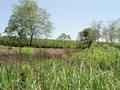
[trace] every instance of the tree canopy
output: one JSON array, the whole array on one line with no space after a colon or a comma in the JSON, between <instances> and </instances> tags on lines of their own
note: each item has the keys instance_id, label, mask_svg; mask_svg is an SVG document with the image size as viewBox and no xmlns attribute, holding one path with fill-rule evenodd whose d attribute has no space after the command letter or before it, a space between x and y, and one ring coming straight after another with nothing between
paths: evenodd
<instances>
[{"instance_id":1,"label":"tree canopy","mask_svg":"<svg viewBox=\"0 0 120 90\"><path fill-rule=\"evenodd\" d=\"M71 38L69 34L63 33L59 36L58 37L57 39L62 40L71 40Z\"/></svg>"},{"instance_id":2,"label":"tree canopy","mask_svg":"<svg viewBox=\"0 0 120 90\"><path fill-rule=\"evenodd\" d=\"M115 19L117 20L110 21L107 26L105 26L102 32L102 35L104 39L108 42L109 41L110 42L114 42L115 40L119 40L120 42L120 19Z\"/></svg>"},{"instance_id":3,"label":"tree canopy","mask_svg":"<svg viewBox=\"0 0 120 90\"><path fill-rule=\"evenodd\" d=\"M32 43L34 37L39 36L43 36L43 34L46 38L49 35L53 28L53 26L50 20L50 15L48 14L46 9L43 9L38 6L37 2L36 2L32 0L20 0L18 5L15 5L14 10L13 8L13 12L9 20L8 26L6 28L5 32L8 34L15 35L21 38L25 38L29 37L30 39L30 47Z\"/></svg>"},{"instance_id":4,"label":"tree canopy","mask_svg":"<svg viewBox=\"0 0 120 90\"><path fill-rule=\"evenodd\" d=\"M91 28L87 28L82 31L80 33L79 31L78 38L81 42L82 41L83 41L88 44L89 48L92 43L94 41L98 39L99 39L100 33L98 30Z\"/></svg>"}]
</instances>

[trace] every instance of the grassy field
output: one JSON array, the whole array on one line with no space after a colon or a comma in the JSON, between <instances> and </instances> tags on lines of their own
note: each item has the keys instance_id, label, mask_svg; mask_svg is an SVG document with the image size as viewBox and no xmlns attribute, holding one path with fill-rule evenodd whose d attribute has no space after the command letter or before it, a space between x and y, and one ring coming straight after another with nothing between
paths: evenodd
<instances>
[{"instance_id":1,"label":"grassy field","mask_svg":"<svg viewBox=\"0 0 120 90\"><path fill-rule=\"evenodd\" d=\"M27 60L20 61L13 60L7 61L6 62L2 60L0 63L0 90L120 90L120 50L111 46L107 45L103 45L102 47L98 46L94 43L91 47L90 49L81 50L81 51L74 53L67 58L57 59L50 59L45 58L28 60L25 58ZM26 50L21 51L25 54L26 51L31 53L26 53L30 56L29 54L31 54L32 50L28 49L28 51Z\"/></svg>"}]
</instances>

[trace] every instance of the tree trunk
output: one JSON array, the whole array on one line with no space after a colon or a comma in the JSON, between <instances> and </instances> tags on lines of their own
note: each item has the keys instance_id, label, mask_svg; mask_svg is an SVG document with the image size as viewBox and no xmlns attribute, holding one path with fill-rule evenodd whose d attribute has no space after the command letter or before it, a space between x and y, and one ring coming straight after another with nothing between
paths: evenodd
<instances>
[{"instance_id":1,"label":"tree trunk","mask_svg":"<svg viewBox=\"0 0 120 90\"><path fill-rule=\"evenodd\" d=\"M30 40L29 46L32 47L33 35L31 35Z\"/></svg>"},{"instance_id":2,"label":"tree trunk","mask_svg":"<svg viewBox=\"0 0 120 90\"><path fill-rule=\"evenodd\" d=\"M30 42L29 46L32 47L33 36L34 34L32 32L32 28L33 30L31 20L30 22L30 27L31 33L30 38Z\"/></svg>"}]
</instances>

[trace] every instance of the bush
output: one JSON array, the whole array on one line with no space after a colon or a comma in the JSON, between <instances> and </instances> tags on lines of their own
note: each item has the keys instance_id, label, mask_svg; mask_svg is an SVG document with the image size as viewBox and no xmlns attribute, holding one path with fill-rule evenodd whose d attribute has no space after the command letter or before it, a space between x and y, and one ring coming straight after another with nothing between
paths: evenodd
<instances>
[{"instance_id":1,"label":"bush","mask_svg":"<svg viewBox=\"0 0 120 90\"><path fill-rule=\"evenodd\" d=\"M111 66L117 62L115 61L118 61L120 57L120 51L117 49L108 45L103 45L103 47L98 47L100 46L96 47L97 46L93 44L93 46L89 49L88 49L81 51L78 53L74 55L73 55L72 59L76 60L80 60L78 61L82 62L80 61L87 62L87 64L91 64L92 67L95 68L97 67L103 69L101 70L105 70L110 69Z\"/></svg>"}]
</instances>

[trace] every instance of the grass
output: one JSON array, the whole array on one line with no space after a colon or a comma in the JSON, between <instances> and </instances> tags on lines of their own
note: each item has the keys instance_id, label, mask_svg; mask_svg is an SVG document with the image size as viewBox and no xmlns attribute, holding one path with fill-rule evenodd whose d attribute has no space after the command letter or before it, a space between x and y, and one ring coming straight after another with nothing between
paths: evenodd
<instances>
[{"instance_id":1,"label":"grass","mask_svg":"<svg viewBox=\"0 0 120 90\"><path fill-rule=\"evenodd\" d=\"M42 59L38 60L27 61L17 62L12 62L12 61L7 63L1 62L0 67L0 86L1 90L119 90L120 88L120 50L113 47L107 46L108 45L103 45L103 47L99 47L92 45L93 46L89 49L84 50L79 52L75 54L68 60L44 59L43 61Z\"/></svg>"},{"instance_id":2,"label":"grass","mask_svg":"<svg viewBox=\"0 0 120 90\"><path fill-rule=\"evenodd\" d=\"M32 55L33 53L33 48L29 47L23 47L21 51L22 54L28 55Z\"/></svg>"}]
</instances>

